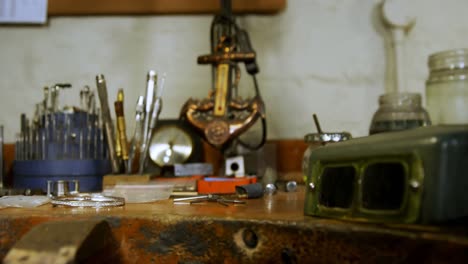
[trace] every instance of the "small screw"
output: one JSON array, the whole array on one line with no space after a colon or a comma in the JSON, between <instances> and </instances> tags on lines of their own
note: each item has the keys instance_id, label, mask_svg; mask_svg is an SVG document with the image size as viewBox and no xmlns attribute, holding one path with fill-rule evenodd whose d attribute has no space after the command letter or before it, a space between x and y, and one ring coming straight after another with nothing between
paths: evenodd
<instances>
[{"instance_id":1,"label":"small screw","mask_svg":"<svg viewBox=\"0 0 468 264\"><path fill-rule=\"evenodd\" d=\"M270 183L271 184L267 184L265 187L264 192L266 195L271 195L275 194L277 189L275 185Z\"/></svg>"},{"instance_id":2,"label":"small screw","mask_svg":"<svg viewBox=\"0 0 468 264\"><path fill-rule=\"evenodd\" d=\"M413 179L410 183L410 186L413 191L417 191L419 189L420 185L418 181L414 180Z\"/></svg>"},{"instance_id":3,"label":"small screw","mask_svg":"<svg viewBox=\"0 0 468 264\"><path fill-rule=\"evenodd\" d=\"M313 192L315 190L315 186L314 183L311 182L309 185L310 188Z\"/></svg>"},{"instance_id":4,"label":"small screw","mask_svg":"<svg viewBox=\"0 0 468 264\"><path fill-rule=\"evenodd\" d=\"M289 192L295 192L297 189L297 185L296 181L288 181L286 184L286 191Z\"/></svg>"}]
</instances>

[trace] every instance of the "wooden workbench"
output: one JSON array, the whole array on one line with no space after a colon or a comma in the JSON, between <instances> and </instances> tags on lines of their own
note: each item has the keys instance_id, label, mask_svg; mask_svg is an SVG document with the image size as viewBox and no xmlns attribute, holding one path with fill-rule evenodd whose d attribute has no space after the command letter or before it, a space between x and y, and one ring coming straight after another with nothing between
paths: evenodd
<instances>
[{"instance_id":1,"label":"wooden workbench","mask_svg":"<svg viewBox=\"0 0 468 264\"><path fill-rule=\"evenodd\" d=\"M380 263L384 262L439 263L468 263L468 230L462 227L419 226L397 225L382 225L350 222L303 216L304 190L302 186L297 193L279 192L273 196L266 196L260 199L248 200L246 205L232 206L226 207L215 203L191 205L174 204L169 200L145 204L128 204L122 207L100 209L52 207L51 204L31 209L9 208L0 210L0 258L3 258L16 241L29 231L32 227L48 221L70 221L92 219L103 219L109 223L114 237L118 244L119 258L122 263L279 263ZM242 237L246 230L250 232L248 237Z\"/></svg>"}]
</instances>

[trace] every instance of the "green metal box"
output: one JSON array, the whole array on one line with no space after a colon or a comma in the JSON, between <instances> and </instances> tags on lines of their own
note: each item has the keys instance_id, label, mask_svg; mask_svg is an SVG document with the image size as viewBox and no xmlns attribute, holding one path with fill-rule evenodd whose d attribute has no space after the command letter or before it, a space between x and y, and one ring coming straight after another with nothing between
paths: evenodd
<instances>
[{"instance_id":1,"label":"green metal box","mask_svg":"<svg viewBox=\"0 0 468 264\"><path fill-rule=\"evenodd\" d=\"M468 216L468 125L430 126L404 131L378 134L323 146L312 151L309 160L309 170L307 173L307 187L304 212L307 215L377 222L421 223L436 223L457 219Z\"/></svg>"}]
</instances>

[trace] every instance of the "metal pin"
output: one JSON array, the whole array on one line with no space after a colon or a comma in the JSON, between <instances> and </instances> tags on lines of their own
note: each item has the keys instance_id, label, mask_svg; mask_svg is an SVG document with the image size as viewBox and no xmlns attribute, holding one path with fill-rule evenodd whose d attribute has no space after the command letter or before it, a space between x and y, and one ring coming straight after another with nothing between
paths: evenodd
<instances>
[{"instance_id":1,"label":"metal pin","mask_svg":"<svg viewBox=\"0 0 468 264\"><path fill-rule=\"evenodd\" d=\"M49 119L48 110L46 109L44 113L44 132L46 139L49 139L49 136L48 135L50 134L49 129L50 124Z\"/></svg>"},{"instance_id":2,"label":"metal pin","mask_svg":"<svg viewBox=\"0 0 468 264\"><path fill-rule=\"evenodd\" d=\"M77 159L75 158L79 157L79 142L78 144L76 143L77 139L77 137L76 133L71 133L70 138L72 142L72 148L70 152L71 152L71 159Z\"/></svg>"},{"instance_id":3,"label":"metal pin","mask_svg":"<svg viewBox=\"0 0 468 264\"><path fill-rule=\"evenodd\" d=\"M84 90L80 90L80 108L84 111L86 111L85 108L84 91Z\"/></svg>"},{"instance_id":4,"label":"metal pin","mask_svg":"<svg viewBox=\"0 0 468 264\"><path fill-rule=\"evenodd\" d=\"M26 132L25 132L21 134L22 136L22 160L27 160L27 137Z\"/></svg>"},{"instance_id":5,"label":"metal pin","mask_svg":"<svg viewBox=\"0 0 468 264\"><path fill-rule=\"evenodd\" d=\"M63 152L64 158L67 158L69 154L70 150L69 149L69 140L71 133L71 119L69 114L64 114L65 118L65 121L66 131L64 134L64 139L63 146L64 150Z\"/></svg>"},{"instance_id":6,"label":"metal pin","mask_svg":"<svg viewBox=\"0 0 468 264\"><path fill-rule=\"evenodd\" d=\"M21 150L21 159L25 159L26 148L25 145L26 137L27 121L26 114L24 113L22 113L20 117L20 124L21 142L21 147L20 152Z\"/></svg>"},{"instance_id":7,"label":"metal pin","mask_svg":"<svg viewBox=\"0 0 468 264\"><path fill-rule=\"evenodd\" d=\"M100 110L98 108L96 111L96 114L92 115L94 116L94 124L93 133L94 143L93 141L94 149L94 156L93 154L94 159L100 159L100 157L98 157L98 142L100 133L97 132L100 132L99 119L99 114Z\"/></svg>"},{"instance_id":8,"label":"metal pin","mask_svg":"<svg viewBox=\"0 0 468 264\"><path fill-rule=\"evenodd\" d=\"M92 136L92 123L90 120L87 127L86 140L86 149L85 158L91 159L92 158L91 154ZM90 118L89 116L88 118Z\"/></svg>"},{"instance_id":9,"label":"metal pin","mask_svg":"<svg viewBox=\"0 0 468 264\"><path fill-rule=\"evenodd\" d=\"M101 159L102 159L106 158L106 154L105 152L106 150L105 145L104 132L104 128L102 122L101 115L99 115L99 135L100 149L99 154Z\"/></svg>"},{"instance_id":10,"label":"metal pin","mask_svg":"<svg viewBox=\"0 0 468 264\"><path fill-rule=\"evenodd\" d=\"M80 130L79 135L79 159L82 160L84 159L84 149L83 130Z\"/></svg>"},{"instance_id":11,"label":"metal pin","mask_svg":"<svg viewBox=\"0 0 468 264\"><path fill-rule=\"evenodd\" d=\"M213 195L209 194L210 195L202 195L198 196L190 197L177 198L173 199L173 202L191 201L203 200L212 199Z\"/></svg>"},{"instance_id":12,"label":"metal pin","mask_svg":"<svg viewBox=\"0 0 468 264\"><path fill-rule=\"evenodd\" d=\"M40 142L39 135L40 131L39 129L35 129L34 131L35 143L35 159L42 159L41 155L42 153L40 149Z\"/></svg>"},{"instance_id":13,"label":"metal pin","mask_svg":"<svg viewBox=\"0 0 468 264\"><path fill-rule=\"evenodd\" d=\"M47 195L48 197L52 197L53 195L53 187L54 181L50 180L47 180Z\"/></svg>"},{"instance_id":14,"label":"metal pin","mask_svg":"<svg viewBox=\"0 0 468 264\"><path fill-rule=\"evenodd\" d=\"M52 125L50 132L49 138L54 141L55 141L57 136L56 136L57 124L57 113L52 112L51 114L50 112L51 123L51 127Z\"/></svg>"},{"instance_id":15,"label":"metal pin","mask_svg":"<svg viewBox=\"0 0 468 264\"><path fill-rule=\"evenodd\" d=\"M48 112L48 107L49 91L49 87L45 86L43 89L44 96L43 103L43 108L46 113Z\"/></svg>"},{"instance_id":16,"label":"metal pin","mask_svg":"<svg viewBox=\"0 0 468 264\"><path fill-rule=\"evenodd\" d=\"M20 135L18 132L15 136L15 160L20 160L19 150L21 149L20 146Z\"/></svg>"},{"instance_id":17,"label":"metal pin","mask_svg":"<svg viewBox=\"0 0 468 264\"><path fill-rule=\"evenodd\" d=\"M57 152L56 155L56 159L62 159L63 157L63 149L62 134L62 130L61 128L57 128L55 129L56 139L56 148L55 148Z\"/></svg>"},{"instance_id":18,"label":"metal pin","mask_svg":"<svg viewBox=\"0 0 468 264\"><path fill-rule=\"evenodd\" d=\"M29 154L28 159L32 160L33 158L34 160L34 144L33 140L34 140L33 130L30 126L28 129L29 133L28 134L28 141L29 139L28 146L28 152Z\"/></svg>"},{"instance_id":19,"label":"metal pin","mask_svg":"<svg viewBox=\"0 0 468 264\"><path fill-rule=\"evenodd\" d=\"M42 153L41 157L42 155L42 160L44 160L48 159L47 154L47 150L48 146L47 143L47 139L45 131L42 134L41 143Z\"/></svg>"},{"instance_id":20,"label":"metal pin","mask_svg":"<svg viewBox=\"0 0 468 264\"><path fill-rule=\"evenodd\" d=\"M91 91L89 95L88 102L88 113L93 114L95 113L96 109L95 96L94 92Z\"/></svg>"},{"instance_id":21,"label":"metal pin","mask_svg":"<svg viewBox=\"0 0 468 264\"><path fill-rule=\"evenodd\" d=\"M51 90L51 112L56 113L58 110L58 93L60 88L57 86L53 86Z\"/></svg>"},{"instance_id":22,"label":"metal pin","mask_svg":"<svg viewBox=\"0 0 468 264\"><path fill-rule=\"evenodd\" d=\"M15 149L15 155L17 156L16 160L23 160L23 143L22 145L23 138L22 133L17 133L16 136L17 147Z\"/></svg>"}]
</instances>

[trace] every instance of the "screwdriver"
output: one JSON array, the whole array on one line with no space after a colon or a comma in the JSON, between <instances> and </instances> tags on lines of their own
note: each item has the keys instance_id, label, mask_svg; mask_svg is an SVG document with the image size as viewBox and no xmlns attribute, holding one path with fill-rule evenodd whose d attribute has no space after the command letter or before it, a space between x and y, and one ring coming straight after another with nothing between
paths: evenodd
<instances>
[{"instance_id":1,"label":"screwdriver","mask_svg":"<svg viewBox=\"0 0 468 264\"><path fill-rule=\"evenodd\" d=\"M118 138L117 140L119 143L121 150L121 154L122 160L124 161L124 165L125 169L128 165L127 162L129 158L128 153L127 141L126 130L126 126L124 114L124 105L123 107L124 99L124 94L123 89L119 89L117 99L118 100L114 103L117 121Z\"/></svg>"},{"instance_id":2,"label":"screwdriver","mask_svg":"<svg viewBox=\"0 0 468 264\"><path fill-rule=\"evenodd\" d=\"M147 145L151 139L148 138L150 118L151 118L151 112L153 104L154 98L154 92L156 84L157 78L156 71L150 70L147 75L147 85L145 101L145 113L143 129L143 138L142 147L140 150L139 173L142 174L144 170L147 154L148 147Z\"/></svg>"},{"instance_id":3,"label":"screwdriver","mask_svg":"<svg viewBox=\"0 0 468 264\"><path fill-rule=\"evenodd\" d=\"M133 163L137 152L140 148L141 147L143 123L144 107L144 96L139 96L136 107L135 124L135 128L133 136L130 144L129 159L128 158L127 173L129 174L133 172Z\"/></svg>"},{"instance_id":4,"label":"screwdriver","mask_svg":"<svg viewBox=\"0 0 468 264\"><path fill-rule=\"evenodd\" d=\"M164 73L159 84L158 88L156 90L156 98L153 104L152 108L152 112L150 121L147 136L145 139L147 141L143 143L143 166L146 161L147 154L149 146L153 131L156 126L160 113L162 109L162 93L164 89L165 79L166 75ZM143 168L140 167L140 175L143 171ZM150 118L148 115L146 119ZM140 166L141 164L141 159L140 161Z\"/></svg>"},{"instance_id":5,"label":"screwdriver","mask_svg":"<svg viewBox=\"0 0 468 264\"><path fill-rule=\"evenodd\" d=\"M107 138L108 148L108 152L110 157L112 169L112 173L119 173L119 163L116 155L115 148L114 129L109 108L106 82L104 77L105 76L101 74L96 77L96 82L98 91L98 95L100 100L101 105L102 117L103 124Z\"/></svg>"}]
</instances>

